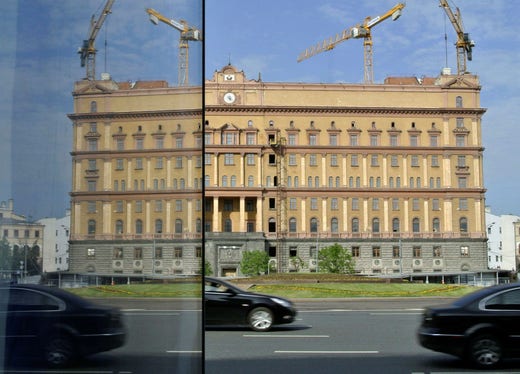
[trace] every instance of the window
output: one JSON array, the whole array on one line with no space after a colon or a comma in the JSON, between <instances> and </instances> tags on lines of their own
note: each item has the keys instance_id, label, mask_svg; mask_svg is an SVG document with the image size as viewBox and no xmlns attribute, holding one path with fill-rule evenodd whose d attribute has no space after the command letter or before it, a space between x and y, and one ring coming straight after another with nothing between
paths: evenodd
<instances>
[{"instance_id":1,"label":"window","mask_svg":"<svg viewBox=\"0 0 520 374\"><path fill-rule=\"evenodd\" d=\"M87 251L87 257L91 259L94 258L95 258L95 252L96 252L94 248L88 248Z\"/></svg>"},{"instance_id":2,"label":"window","mask_svg":"<svg viewBox=\"0 0 520 374\"><path fill-rule=\"evenodd\" d=\"M135 212L137 213L141 213L142 211L142 202L141 200L137 200L136 202L135 200Z\"/></svg>"},{"instance_id":3,"label":"window","mask_svg":"<svg viewBox=\"0 0 520 374\"><path fill-rule=\"evenodd\" d=\"M88 201L87 206L87 212L90 213L96 213L96 202L94 201Z\"/></svg>"},{"instance_id":4,"label":"window","mask_svg":"<svg viewBox=\"0 0 520 374\"><path fill-rule=\"evenodd\" d=\"M466 139L465 135L456 135L456 146L459 147L464 147L466 143Z\"/></svg>"},{"instance_id":5,"label":"window","mask_svg":"<svg viewBox=\"0 0 520 374\"><path fill-rule=\"evenodd\" d=\"M295 233L297 230L297 221L295 217L291 217L289 220L289 232Z\"/></svg>"},{"instance_id":6,"label":"window","mask_svg":"<svg viewBox=\"0 0 520 374\"><path fill-rule=\"evenodd\" d=\"M122 159L116 159L116 170L124 170L124 160Z\"/></svg>"},{"instance_id":7,"label":"window","mask_svg":"<svg viewBox=\"0 0 520 374\"><path fill-rule=\"evenodd\" d=\"M87 183L87 188L89 192L95 192L97 187L97 185L96 181L92 180L88 180Z\"/></svg>"},{"instance_id":8,"label":"window","mask_svg":"<svg viewBox=\"0 0 520 374\"><path fill-rule=\"evenodd\" d=\"M398 136L395 134L391 134L390 137L390 146L394 147L398 146Z\"/></svg>"},{"instance_id":9,"label":"window","mask_svg":"<svg viewBox=\"0 0 520 374\"><path fill-rule=\"evenodd\" d=\"M87 231L89 235L94 235L96 232L96 221L94 220L88 220L87 229L89 230ZM19 230L15 230L15 237L19 236L17 234L17 232Z\"/></svg>"},{"instance_id":10,"label":"window","mask_svg":"<svg viewBox=\"0 0 520 374\"><path fill-rule=\"evenodd\" d=\"M399 203L399 198L392 198L392 210L394 211L398 211L400 210Z\"/></svg>"},{"instance_id":11,"label":"window","mask_svg":"<svg viewBox=\"0 0 520 374\"><path fill-rule=\"evenodd\" d=\"M252 133L247 133L246 136L246 144L248 145L252 145L256 144L256 134Z\"/></svg>"},{"instance_id":12,"label":"window","mask_svg":"<svg viewBox=\"0 0 520 374\"><path fill-rule=\"evenodd\" d=\"M330 166L338 166L337 155L338 154L331 154L330 157Z\"/></svg>"},{"instance_id":13,"label":"window","mask_svg":"<svg viewBox=\"0 0 520 374\"><path fill-rule=\"evenodd\" d=\"M211 165L211 157L212 155L208 153L205 153L204 158L205 165Z\"/></svg>"},{"instance_id":14,"label":"window","mask_svg":"<svg viewBox=\"0 0 520 374\"><path fill-rule=\"evenodd\" d=\"M358 233L359 231L359 219L357 218L352 218L351 224L352 226L352 232L354 233Z\"/></svg>"},{"instance_id":15,"label":"window","mask_svg":"<svg viewBox=\"0 0 520 374\"><path fill-rule=\"evenodd\" d=\"M256 165L255 164L255 154L247 154L246 157L247 165L252 166Z\"/></svg>"},{"instance_id":16,"label":"window","mask_svg":"<svg viewBox=\"0 0 520 374\"><path fill-rule=\"evenodd\" d=\"M436 135L430 135L430 146L433 147L437 147L438 145L438 136Z\"/></svg>"},{"instance_id":17,"label":"window","mask_svg":"<svg viewBox=\"0 0 520 374\"><path fill-rule=\"evenodd\" d=\"M456 107L459 108L463 107L463 98L461 96L457 96L456 99Z\"/></svg>"},{"instance_id":18,"label":"window","mask_svg":"<svg viewBox=\"0 0 520 374\"><path fill-rule=\"evenodd\" d=\"M181 234L183 231L183 221L180 219L176 219L175 222L175 227L174 229L176 234Z\"/></svg>"},{"instance_id":19,"label":"window","mask_svg":"<svg viewBox=\"0 0 520 374\"><path fill-rule=\"evenodd\" d=\"M143 233L143 223L141 219L137 219L135 223L135 233L139 235Z\"/></svg>"},{"instance_id":20,"label":"window","mask_svg":"<svg viewBox=\"0 0 520 374\"><path fill-rule=\"evenodd\" d=\"M466 217L461 217L459 220L459 228L461 233L467 233L468 231L468 221Z\"/></svg>"},{"instance_id":21,"label":"window","mask_svg":"<svg viewBox=\"0 0 520 374\"><path fill-rule=\"evenodd\" d=\"M438 167L439 165L438 156L436 155L432 155L431 158L431 166L434 167Z\"/></svg>"},{"instance_id":22,"label":"window","mask_svg":"<svg viewBox=\"0 0 520 374\"><path fill-rule=\"evenodd\" d=\"M123 211L123 201L120 200L115 202L115 211L118 213L122 213Z\"/></svg>"},{"instance_id":23,"label":"window","mask_svg":"<svg viewBox=\"0 0 520 374\"><path fill-rule=\"evenodd\" d=\"M317 198L311 198L310 203L310 209L313 210L317 210L318 208L318 203Z\"/></svg>"},{"instance_id":24,"label":"window","mask_svg":"<svg viewBox=\"0 0 520 374\"><path fill-rule=\"evenodd\" d=\"M330 203L331 201L331 210L338 210L338 198L331 198Z\"/></svg>"},{"instance_id":25,"label":"window","mask_svg":"<svg viewBox=\"0 0 520 374\"><path fill-rule=\"evenodd\" d=\"M399 218L393 218L392 221L392 232L396 233L400 233L400 222Z\"/></svg>"},{"instance_id":26,"label":"window","mask_svg":"<svg viewBox=\"0 0 520 374\"><path fill-rule=\"evenodd\" d=\"M289 166L296 166L297 164L296 159L296 155L294 154L289 154L288 161Z\"/></svg>"},{"instance_id":27,"label":"window","mask_svg":"<svg viewBox=\"0 0 520 374\"><path fill-rule=\"evenodd\" d=\"M414 258L418 258L422 257L422 251L421 247L417 246L414 246L412 250L413 256Z\"/></svg>"},{"instance_id":28,"label":"window","mask_svg":"<svg viewBox=\"0 0 520 374\"><path fill-rule=\"evenodd\" d=\"M380 231L380 223L379 218L374 218L372 221L372 232L375 233L379 233Z\"/></svg>"},{"instance_id":29,"label":"window","mask_svg":"<svg viewBox=\"0 0 520 374\"><path fill-rule=\"evenodd\" d=\"M234 165L234 155L231 153L226 153L224 156L224 164L227 165Z\"/></svg>"},{"instance_id":30,"label":"window","mask_svg":"<svg viewBox=\"0 0 520 374\"><path fill-rule=\"evenodd\" d=\"M338 233L339 229L339 226L338 219L334 217L334 218L331 219L331 232L334 233Z\"/></svg>"},{"instance_id":31,"label":"window","mask_svg":"<svg viewBox=\"0 0 520 374\"><path fill-rule=\"evenodd\" d=\"M373 246L375 247L372 247L372 257L378 258L381 257L381 248L377 246Z\"/></svg>"},{"instance_id":32,"label":"window","mask_svg":"<svg viewBox=\"0 0 520 374\"><path fill-rule=\"evenodd\" d=\"M162 169L163 167L163 158L161 157L157 157L156 159L155 168L158 169Z\"/></svg>"},{"instance_id":33,"label":"window","mask_svg":"<svg viewBox=\"0 0 520 374\"><path fill-rule=\"evenodd\" d=\"M436 233L440 232L440 222L439 218L434 218L432 222L432 229L434 233Z\"/></svg>"},{"instance_id":34,"label":"window","mask_svg":"<svg viewBox=\"0 0 520 374\"><path fill-rule=\"evenodd\" d=\"M318 222L317 218L313 217L310 221L310 232L313 233L317 233L318 231Z\"/></svg>"},{"instance_id":35,"label":"window","mask_svg":"<svg viewBox=\"0 0 520 374\"><path fill-rule=\"evenodd\" d=\"M467 178L465 177L458 177L458 188L467 188Z\"/></svg>"},{"instance_id":36,"label":"window","mask_svg":"<svg viewBox=\"0 0 520 374\"><path fill-rule=\"evenodd\" d=\"M155 140L155 147L158 149L163 149L164 147L164 138L162 137L157 137Z\"/></svg>"},{"instance_id":37,"label":"window","mask_svg":"<svg viewBox=\"0 0 520 374\"><path fill-rule=\"evenodd\" d=\"M412 201L412 209L413 211L417 211L420 210L420 202L419 198L413 198Z\"/></svg>"},{"instance_id":38,"label":"window","mask_svg":"<svg viewBox=\"0 0 520 374\"><path fill-rule=\"evenodd\" d=\"M419 142L418 136L416 135L410 135L410 146L415 147L417 147Z\"/></svg>"},{"instance_id":39,"label":"window","mask_svg":"<svg viewBox=\"0 0 520 374\"><path fill-rule=\"evenodd\" d=\"M163 232L163 221L160 219L156 219L155 222L155 233L159 234Z\"/></svg>"},{"instance_id":40,"label":"window","mask_svg":"<svg viewBox=\"0 0 520 374\"><path fill-rule=\"evenodd\" d=\"M465 155L461 155L457 156L457 166L460 167L465 167L466 165L466 159Z\"/></svg>"},{"instance_id":41,"label":"window","mask_svg":"<svg viewBox=\"0 0 520 374\"><path fill-rule=\"evenodd\" d=\"M379 136L376 134L371 134L370 137L370 145L373 146L378 146L379 144Z\"/></svg>"},{"instance_id":42,"label":"window","mask_svg":"<svg viewBox=\"0 0 520 374\"><path fill-rule=\"evenodd\" d=\"M136 149L141 150L144 148L144 139L142 138L136 138L135 141L135 145Z\"/></svg>"},{"instance_id":43,"label":"window","mask_svg":"<svg viewBox=\"0 0 520 374\"><path fill-rule=\"evenodd\" d=\"M309 134L309 145L317 145L317 135L315 134Z\"/></svg>"},{"instance_id":44,"label":"window","mask_svg":"<svg viewBox=\"0 0 520 374\"><path fill-rule=\"evenodd\" d=\"M351 155L351 166L356 167L359 165L358 162L358 155L353 155L355 154Z\"/></svg>"},{"instance_id":45,"label":"window","mask_svg":"<svg viewBox=\"0 0 520 374\"><path fill-rule=\"evenodd\" d=\"M417 218L413 218L412 223L412 229L413 233L419 233L420 231L420 222L419 218L415 217Z\"/></svg>"},{"instance_id":46,"label":"window","mask_svg":"<svg viewBox=\"0 0 520 374\"><path fill-rule=\"evenodd\" d=\"M175 168L179 169L183 167L183 157L181 156L177 156L175 159Z\"/></svg>"},{"instance_id":47,"label":"window","mask_svg":"<svg viewBox=\"0 0 520 374\"><path fill-rule=\"evenodd\" d=\"M115 226L115 233L118 234L122 234L123 232L123 221L121 220L117 220Z\"/></svg>"},{"instance_id":48,"label":"window","mask_svg":"<svg viewBox=\"0 0 520 374\"><path fill-rule=\"evenodd\" d=\"M460 118L456 118L456 127L459 128L464 128L464 118L458 117Z\"/></svg>"},{"instance_id":49,"label":"window","mask_svg":"<svg viewBox=\"0 0 520 374\"><path fill-rule=\"evenodd\" d=\"M333 146L337 146L338 144L337 138L338 140L337 134L329 134L329 145Z\"/></svg>"},{"instance_id":50,"label":"window","mask_svg":"<svg viewBox=\"0 0 520 374\"><path fill-rule=\"evenodd\" d=\"M356 246L352 246L351 250L352 256L353 257L360 257L360 247Z\"/></svg>"},{"instance_id":51,"label":"window","mask_svg":"<svg viewBox=\"0 0 520 374\"><path fill-rule=\"evenodd\" d=\"M433 249L433 257L442 257L442 247L440 246L434 246Z\"/></svg>"},{"instance_id":52,"label":"window","mask_svg":"<svg viewBox=\"0 0 520 374\"><path fill-rule=\"evenodd\" d=\"M296 134L291 133L291 134L288 135L288 145L296 145L297 143L297 141Z\"/></svg>"},{"instance_id":53,"label":"window","mask_svg":"<svg viewBox=\"0 0 520 374\"><path fill-rule=\"evenodd\" d=\"M460 248L460 252L462 257L468 257L469 255L469 247L467 246L461 246Z\"/></svg>"},{"instance_id":54,"label":"window","mask_svg":"<svg viewBox=\"0 0 520 374\"><path fill-rule=\"evenodd\" d=\"M310 154L309 157L309 165L312 166L317 166L317 155L315 154Z\"/></svg>"},{"instance_id":55,"label":"window","mask_svg":"<svg viewBox=\"0 0 520 374\"><path fill-rule=\"evenodd\" d=\"M393 167L397 167L399 166L398 161L398 156L396 155L391 155L391 166Z\"/></svg>"},{"instance_id":56,"label":"window","mask_svg":"<svg viewBox=\"0 0 520 374\"><path fill-rule=\"evenodd\" d=\"M358 146L358 135L356 134L351 134L350 137L350 146Z\"/></svg>"},{"instance_id":57,"label":"window","mask_svg":"<svg viewBox=\"0 0 520 374\"><path fill-rule=\"evenodd\" d=\"M352 210L359 210L359 198L352 198Z\"/></svg>"},{"instance_id":58,"label":"window","mask_svg":"<svg viewBox=\"0 0 520 374\"><path fill-rule=\"evenodd\" d=\"M123 138L117 138L116 141L116 149L120 151L123 150L124 150L125 139Z\"/></svg>"},{"instance_id":59,"label":"window","mask_svg":"<svg viewBox=\"0 0 520 374\"><path fill-rule=\"evenodd\" d=\"M437 211L441 210L440 209L440 206L439 199L437 198L433 198L432 201L432 210Z\"/></svg>"},{"instance_id":60,"label":"window","mask_svg":"<svg viewBox=\"0 0 520 374\"><path fill-rule=\"evenodd\" d=\"M97 151L98 149L98 143L97 139L88 139L88 150L91 151Z\"/></svg>"},{"instance_id":61,"label":"window","mask_svg":"<svg viewBox=\"0 0 520 374\"><path fill-rule=\"evenodd\" d=\"M419 157L416 155L412 155L411 158L411 166L414 167L418 167L419 165Z\"/></svg>"},{"instance_id":62,"label":"window","mask_svg":"<svg viewBox=\"0 0 520 374\"><path fill-rule=\"evenodd\" d=\"M373 198L372 201L372 210L379 210L379 198Z\"/></svg>"},{"instance_id":63,"label":"window","mask_svg":"<svg viewBox=\"0 0 520 374\"><path fill-rule=\"evenodd\" d=\"M297 208L297 199L295 198L290 198L289 201L289 209L292 210L296 210Z\"/></svg>"},{"instance_id":64,"label":"window","mask_svg":"<svg viewBox=\"0 0 520 374\"><path fill-rule=\"evenodd\" d=\"M468 202L466 198L460 198L459 201L459 209L460 211L464 211L468 210Z\"/></svg>"},{"instance_id":65,"label":"window","mask_svg":"<svg viewBox=\"0 0 520 374\"><path fill-rule=\"evenodd\" d=\"M143 159L141 158L136 158L135 163L135 169L138 170L143 169Z\"/></svg>"},{"instance_id":66,"label":"window","mask_svg":"<svg viewBox=\"0 0 520 374\"><path fill-rule=\"evenodd\" d=\"M400 258L400 247L398 246L393 246L392 249L392 257L395 258Z\"/></svg>"},{"instance_id":67,"label":"window","mask_svg":"<svg viewBox=\"0 0 520 374\"><path fill-rule=\"evenodd\" d=\"M378 155L371 155L371 166L375 166L373 167L379 166L378 159Z\"/></svg>"}]
</instances>

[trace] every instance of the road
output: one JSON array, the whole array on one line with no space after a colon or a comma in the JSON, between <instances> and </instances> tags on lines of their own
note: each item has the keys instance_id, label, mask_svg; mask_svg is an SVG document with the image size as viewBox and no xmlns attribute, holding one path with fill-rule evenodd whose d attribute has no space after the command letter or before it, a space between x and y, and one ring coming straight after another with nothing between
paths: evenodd
<instances>
[{"instance_id":1,"label":"road","mask_svg":"<svg viewBox=\"0 0 520 374\"><path fill-rule=\"evenodd\" d=\"M269 333L256 333L244 328L213 328L205 332L204 339L206 349L202 350L200 302L193 300L121 300L112 302L123 309L129 332L127 344L122 348L89 357L73 368L59 371L46 369L34 363L21 363L4 370L3 373L41 373L124 374L201 373L204 368L206 374L237 373L303 373L384 373L431 374L473 372L455 358L423 349L416 343L415 332L419 322L422 308L427 305L442 303L443 299L393 299L389 300L358 299L354 300L331 300L296 301L299 312L298 320L291 324L274 328ZM499 372L519 372L518 362L512 362Z\"/></svg>"}]
</instances>

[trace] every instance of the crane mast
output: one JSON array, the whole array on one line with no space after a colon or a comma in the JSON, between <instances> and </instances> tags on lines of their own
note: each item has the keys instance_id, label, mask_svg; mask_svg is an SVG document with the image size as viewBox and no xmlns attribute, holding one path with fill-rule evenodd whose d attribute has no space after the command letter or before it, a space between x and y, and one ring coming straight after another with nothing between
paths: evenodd
<instances>
[{"instance_id":1,"label":"crane mast","mask_svg":"<svg viewBox=\"0 0 520 374\"><path fill-rule=\"evenodd\" d=\"M99 31L101 28L106 18L111 12L111 8L115 0L107 0L103 9L99 17L96 22L94 15L92 16L90 26L89 34L87 39L83 40L83 44L78 50L78 54L80 54L81 67L86 67L86 80L95 80L95 58L96 52L95 45L95 40Z\"/></svg>"},{"instance_id":2,"label":"crane mast","mask_svg":"<svg viewBox=\"0 0 520 374\"><path fill-rule=\"evenodd\" d=\"M402 10L406 5L402 3L399 3L385 13L379 16L373 18L367 17L361 25L357 25L348 29L343 30L341 33L307 49L299 55L297 61L300 62L319 53L332 50L335 46L344 41L353 38L364 38L364 82L372 84L374 80L373 75L373 65L372 40L371 29L378 24L391 17L394 22L396 20L401 16Z\"/></svg>"},{"instance_id":3,"label":"crane mast","mask_svg":"<svg viewBox=\"0 0 520 374\"><path fill-rule=\"evenodd\" d=\"M200 30L190 27L185 20L178 21L168 18L151 8L147 8L146 11L149 15L150 21L156 26L160 21L174 28L180 32L180 37L178 47L178 86L185 86L189 84L188 74L189 70L189 41L202 41L202 34Z\"/></svg>"},{"instance_id":4,"label":"crane mast","mask_svg":"<svg viewBox=\"0 0 520 374\"><path fill-rule=\"evenodd\" d=\"M453 13L447 1L448 0L440 0L440 5L444 10L449 19L453 26L457 35L457 41L455 44L457 52L457 71L458 75L465 74L467 71L467 60L472 61L472 49L475 44L473 40L470 40L469 34L464 32L461 15L459 8L456 8L456 14Z\"/></svg>"}]
</instances>

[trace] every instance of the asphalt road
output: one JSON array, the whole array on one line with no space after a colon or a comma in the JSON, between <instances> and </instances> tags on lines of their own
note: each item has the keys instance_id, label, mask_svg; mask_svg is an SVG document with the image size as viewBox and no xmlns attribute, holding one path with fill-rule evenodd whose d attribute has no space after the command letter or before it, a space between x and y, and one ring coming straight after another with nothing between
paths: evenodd
<instances>
[{"instance_id":1,"label":"asphalt road","mask_svg":"<svg viewBox=\"0 0 520 374\"><path fill-rule=\"evenodd\" d=\"M299 313L297 321L291 324L277 327L266 333L257 333L244 328L213 328L206 331L203 339L201 333L200 301L194 300L142 300L111 301L123 309L128 328L128 341L124 347L87 358L75 367L60 371L50 370L35 363L23 362L5 369L2 373L40 373L125 374L200 373L215 374L228 373L267 374L286 373L385 373L432 374L474 372L455 358L423 349L416 342L415 334L423 306L442 303L445 299L396 299L316 300L310 301L296 300ZM499 373L520 372L519 361L507 364Z\"/></svg>"}]
</instances>

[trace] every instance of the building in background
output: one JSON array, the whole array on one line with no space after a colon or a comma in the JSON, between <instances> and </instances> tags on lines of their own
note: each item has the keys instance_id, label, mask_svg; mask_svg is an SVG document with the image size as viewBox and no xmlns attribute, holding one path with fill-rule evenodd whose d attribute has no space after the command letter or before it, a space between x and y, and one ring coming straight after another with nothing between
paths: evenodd
<instances>
[{"instance_id":1,"label":"building in background","mask_svg":"<svg viewBox=\"0 0 520 374\"><path fill-rule=\"evenodd\" d=\"M240 275L241 252L251 250L267 250L275 269L281 272L296 271L294 258L303 261L302 271L316 271L318 249L337 243L349 248L355 260L357 273L437 277L468 275L487 270L486 224L484 215L483 152L481 133L481 119L486 110L480 107L480 85L477 75L453 75L446 70L436 78L388 77L383 84L272 83L246 78L245 73L228 64L205 82L205 194L206 258L217 276Z\"/></svg>"},{"instance_id":2,"label":"building in background","mask_svg":"<svg viewBox=\"0 0 520 374\"><path fill-rule=\"evenodd\" d=\"M518 272L518 257L519 237L520 217L515 215L493 215L490 208L486 206L486 223L488 239L488 265L490 269L503 270L513 274Z\"/></svg>"},{"instance_id":3,"label":"building in background","mask_svg":"<svg viewBox=\"0 0 520 374\"><path fill-rule=\"evenodd\" d=\"M164 81L128 82L118 83L105 76L105 80L76 82L74 89L74 113L69 115L73 126L73 144L72 151L73 173L69 257L69 273L124 280L146 275L163 276L182 274L199 274L202 266L202 94L201 87L171 87Z\"/></svg>"},{"instance_id":4,"label":"building in background","mask_svg":"<svg viewBox=\"0 0 520 374\"><path fill-rule=\"evenodd\" d=\"M7 256L2 258L14 256L20 260L16 264L10 263L0 264L0 270L4 276L9 278L14 273L22 274L22 278L26 274L28 266L27 261L31 261L30 267L33 271L39 268L41 261L41 251L44 240L44 226L40 223L14 212L14 199L9 200L0 202L0 231L2 234L2 238L8 242L11 253Z\"/></svg>"},{"instance_id":5,"label":"building in background","mask_svg":"<svg viewBox=\"0 0 520 374\"><path fill-rule=\"evenodd\" d=\"M44 239L42 250L42 273L47 274L67 271L69 267L69 246L70 224L70 210L67 210L66 215L60 218L44 218L37 221L44 226Z\"/></svg>"}]
</instances>

